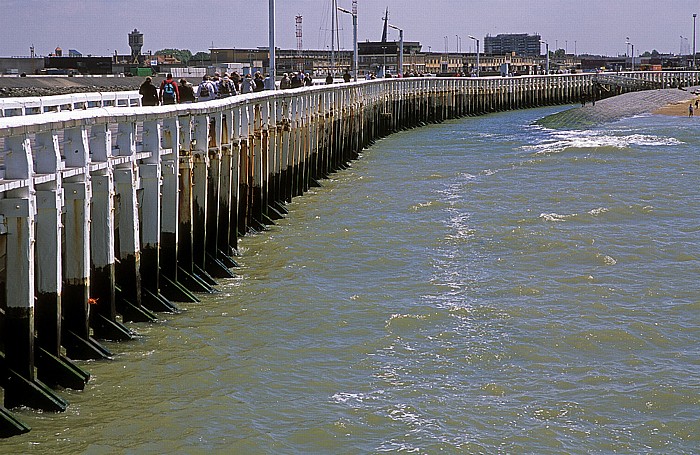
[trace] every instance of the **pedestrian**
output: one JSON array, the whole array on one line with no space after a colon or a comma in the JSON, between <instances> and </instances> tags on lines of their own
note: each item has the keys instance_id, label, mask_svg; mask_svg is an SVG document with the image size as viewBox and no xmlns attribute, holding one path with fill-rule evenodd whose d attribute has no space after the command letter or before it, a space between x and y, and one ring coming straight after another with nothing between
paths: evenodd
<instances>
[{"instance_id":1,"label":"pedestrian","mask_svg":"<svg viewBox=\"0 0 700 455\"><path fill-rule=\"evenodd\" d=\"M159 99L158 92L157 88L153 85L151 77L146 77L145 81L140 85L139 93L142 97L142 106L159 106Z\"/></svg>"},{"instance_id":2,"label":"pedestrian","mask_svg":"<svg viewBox=\"0 0 700 455\"><path fill-rule=\"evenodd\" d=\"M700 101L700 100L696 99L695 102L695 109L699 109L698 108Z\"/></svg>"},{"instance_id":3,"label":"pedestrian","mask_svg":"<svg viewBox=\"0 0 700 455\"><path fill-rule=\"evenodd\" d=\"M198 86L196 95L198 101L206 101L215 99L217 96L216 88L212 82L210 76L204 75L202 81Z\"/></svg>"},{"instance_id":4,"label":"pedestrian","mask_svg":"<svg viewBox=\"0 0 700 455\"><path fill-rule=\"evenodd\" d=\"M694 110L692 102L688 107L688 117L693 117L694 113Z\"/></svg>"},{"instance_id":5,"label":"pedestrian","mask_svg":"<svg viewBox=\"0 0 700 455\"><path fill-rule=\"evenodd\" d=\"M327 85L333 84L334 80L333 75L330 73L329 72L325 80L325 81Z\"/></svg>"},{"instance_id":6,"label":"pedestrian","mask_svg":"<svg viewBox=\"0 0 700 455\"><path fill-rule=\"evenodd\" d=\"M159 101L160 99L161 104L166 105L175 104L179 102L179 93L177 83L173 79L172 73L168 73L165 80L163 80L160 86Z\"/></svg>"},{"instance_id":7,"label":"pedestrian","mask_svg":"<svg viewBox=\"0 0 700 455\"><path fill-rule=\"evenodd\" d=\"M264 83L264 89L267 90L275 90L275 81L273 77L268 73L265 74Z\"/></svg>"},{"instance_id":8,"label":"pedestrian","mask_svg":"<svg viewBox=\"0 0 700 455\"><path fill-rule=\"evenodd\" d=\"M240 76L237 71L233 71L230 77L235 87L237 93L240 93L240 88L241 80Z\"/></svg>"},{"instance_id":9,"label":"pedestrian","mask_svg":"<svg viewBox=\"0 0 700 455\"><path fill-rule=\"evenodd\" d=\"M304 85L308 87L314 86L313 85L313 80L308 72L307 74L306 72L304 79Z\"/></svg>"},{"instance_id":10,"label":"pedestrian","mask_svg":"<svg viewBox=\"0 0 700 455\"><path fill-rule=\"evenodd\" d=\"M254 76L253 83L254 81L253 91L255 92L259 92L264 90L264 82L262 74L260 72L256 72Z\"/></svg>"},{"instance_id":11,"label":"pedestrian","mask_svg":"<svg viewBox=\"0 0 700 455\"><path fill-rule=\"evenodd\" d=\"M303 80L300 80L298 74L294 73L292 73L290 77L291 88L298 88L303 86Z\"/></svg>"},{"instance_id":12,"label":"pedestrian","mask_svg":"<svg viewBox=\"0 0 700 455\"><path fill-rule=\"evenodd\" d=\"M345 83L349 83L351 80L351 76L348 71L347 69L343 75L343 79Z\"/></svg>"},{"instance_id":13,"label":"pedestrian","mask_svg":"<svg viewBox=\"0 0 700 455\"><path fill-rule=\"evenodd\" d=\"M288 73L284 73L282 78L280 82L280 89L284 90L286 89L290 89L291 87L291 82L289 78Z\"/></svg>"},{"instance_id":14,"label":"pedestrian","mask_svg":"<svg viewBox=\"0 0 700 455\"><path fill-rule=\"evenodd\" d=\"M250 73L246 74L241 83L241 88L240 93L243 94L252 93L254 88L255 84Z\"/></svg>"},{"instance_id":15,"label":"pedestrian","mask_svg":"<svg viewBox=\"0 0 700 455\"><path fill-rule=\"evenodd\" d=\"M224 98L232 96L237 94L235 87L228 74L229 73L224 73L223 78L219 82L217 92L219 98Z\"/></svg>"},{"instance_id":16,"label":"pedestrian","mask_svg":"<svg viewBox=\"0 0 700 455\"><path fill-rule=\"evenodd\" d=\"M180 95L180 103L195 103L195 96L193 86L186 79L182 78L179 81L179 87L178 87Z\"/></svg>"}]
</instances>

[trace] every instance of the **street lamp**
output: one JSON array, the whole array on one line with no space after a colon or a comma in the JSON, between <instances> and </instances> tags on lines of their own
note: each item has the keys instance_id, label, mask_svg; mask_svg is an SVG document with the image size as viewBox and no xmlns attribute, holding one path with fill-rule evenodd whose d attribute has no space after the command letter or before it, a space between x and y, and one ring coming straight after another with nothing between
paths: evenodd
<instances>
[{"instance_id":1,"label":"street lamp","mask_svg":"<svg viewBox=\"0 0 700 455\"><path fill-rule=\"evenodd\" d=\"M400 48L399 57L399 64L398 75L403 76L404 49L403 29L393 25L387 23L388 27L389 27L399 31L399 37L400 41L399 44Z\"/></svg>"},{"instance_id":2,"label":"street lamp","mask_svg":"<svg viewBox=\"0 0 700 455\"><path fill-rule=\"evenodd\" d=\"M545 44L546 48L546 74L549 74L550 69L549 52L549 48L548 43L549 42L540 40L541 45L542 44Z\"/></svg>"},{"instance_id":3,"label":"street lamp","mask_svg":"<svg viewBox=\"0 0 700 455\"><path fill-rule=\"evenodd\" d=\"M383 52L383 59L382 78L386 77L386 52L387 46L382 46Z\"/></svg>"},{"instance_id":4,"label":"street lamp","mask_svg":"<svg viewBox=\"0 0 700 455\"><path fill-rule=\"evenodd\" d=\"M693 68L695 71L696 65L696 19L697 15L695 12L693 15Z\"/></svg>"},{"instance_id":5,"label":"street lamp","mask_svg":"<svg viewBox=\"0 0 700 455\"><path fill-rule=\"evenodd\" d=\"M479 77L480 72L479 61L479 55L480 51L479 46L479 39L478 39L471 35L468 35L469 38L475 41L476 41L476 77Z\"/></svg>"},{"instance_id":6,"label":"street lamp","mask_svg":"<svg viewBox=\"0 0 700 455\"><path fill-rule=\"evenodd\" d=\"M275 44L275 0L269 0L269 67L270 65L269 71L273 81L274 82L276 75L276 70L275 53L276 49ZM272 84L273 90L276 85Z\"/></svg>"},{"instance_id":7,"label":"street lamp","mask_svg":"<svg viewBox=\"0 0 700 455\"><path fill-rule=\"evenodd\" d=\"M634 44L629 41L629 37L626 37L627 41L626 44L630 46L631 46L632 53L631 58L632 71L636 70L635 69L635 61L634 48Z\"/></svg>"},{"instance_id":8,"label":"street lamp","mask_svg":"<svg viewBox=\"0 0 700 455\"><path fill-rule=\"evenodd\" d=\"M338 11L348 14L352 15L353 25L353 59L354 81L357 82L358 70L358 55L357 32L357 14L343 8L337 7Z\"/></svg>"}]
</instances>

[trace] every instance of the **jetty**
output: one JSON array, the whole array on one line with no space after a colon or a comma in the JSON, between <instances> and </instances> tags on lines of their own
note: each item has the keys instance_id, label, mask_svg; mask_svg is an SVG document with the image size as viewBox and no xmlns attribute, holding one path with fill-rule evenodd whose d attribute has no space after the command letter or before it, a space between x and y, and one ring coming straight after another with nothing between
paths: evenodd
<instances>
[{"instance_id":1,"label":"jetty","mask_svg":"<svg viewBox=\"0 0 700 455\"><path fill-rule=\"evenodd\" d=\"M633 90L698 85L700 72L634 72L621 83L619 78L603 80L592 74L475 78L419 78L387 79L255 93L199 103L150 107L141 106L137 91L0 99L0 349L0 367L5 408L0 408L0 435L11 436L30 429L5 409L23 406L50 412L64 411L68 405L57 389L83 389L91 376L76 361L109 359L112 355L100 341L132 339L131 322L157 323L159 312L178 313L177 302L196 302L199 294L215 292L218 281L234 276L240 237L266 229L287 213L285 205L355 159L377 139L397 131L466 116L558 104L580 103L582 99L603 98ZM633 85L629 80L647 81Z\"/></svg>"}]
</instances>

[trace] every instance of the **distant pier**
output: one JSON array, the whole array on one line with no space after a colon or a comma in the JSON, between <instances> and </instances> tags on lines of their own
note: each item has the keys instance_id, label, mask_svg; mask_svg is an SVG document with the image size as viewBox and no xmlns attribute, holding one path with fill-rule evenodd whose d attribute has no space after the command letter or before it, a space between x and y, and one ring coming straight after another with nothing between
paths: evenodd
<instances>
[{"instance_id":1,"label":"distant pier","mask_svg":"<svg viewBox=\"0 0 700 455\"><path fill-rule=\"evenodd\" d=\"M239 239L248 233L262 230L286 214L286 204L353 160L376 139L400 130L465 116L548 105L573 103L635 90L698 84L700 73L692 72L623 73L617 81L601 79L595 74L477 78L421 78L387 79L258 93L193 104L141 108L136 92L87 94L0 100L0 145L3 151L0 172L0 310L2 354L0 361L5 408L25 406L46 411L62 412L68 405L56 388L84 389L90 375L74 361L112 357L100 340L131 340L130 322L157 322L159 312L178 312L177 302L196 302L198 293L215 292L218 280L234 276ZM29 431L28 427L0 407L0 435L9 436Z\"/></svg>"}]
</instances>

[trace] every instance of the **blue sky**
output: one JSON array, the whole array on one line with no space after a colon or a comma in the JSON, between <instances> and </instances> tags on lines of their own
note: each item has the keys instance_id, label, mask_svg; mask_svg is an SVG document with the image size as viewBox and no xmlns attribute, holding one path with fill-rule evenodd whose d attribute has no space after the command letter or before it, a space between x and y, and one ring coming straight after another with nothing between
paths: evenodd
<instances>
[{"instance_id":1,"label":"blue sky","mask_svg":"<svg viewBox=\"0 0 700 455\"><path fill-rule=\"evenodd\" d=\"M449 51L456 51L458 39L464 52L476 47L466 36L472 35L482 39L486 34L511 33L538 33L550 43L550 51L557 47L581 53L625 54L627 36L635 45L635 51L652 50L676 53L692 49L693 13L700 13L700 0L358 0L359 41L378 40L381 36L382 18L385 8L389 8L390 22L405 29L405 40L422 42L425 50L444 51L446 40ZM0 56L28 55L30 45L34 44L37 54L46 55L59 45L63 50L76 49L84 54L103 55L129 52L127 34L135 28L144 33L144 51L155 51L166 47L185 48L195 52L213 47L245 47L268 46L268 0L199 0L188 2L157 0L2 0L3 12L0 16ZM330 45L330 0L276 0L277 46L284 48L296 48L295 15L303 15L304 48L322 49ZM340 14L341 48L352 49L352 29L350 16ZM337 0L340 6L350 9L352 0ZM397 31L390 31L390 39L398 40Z\"/></svg>"}]
</instances>

